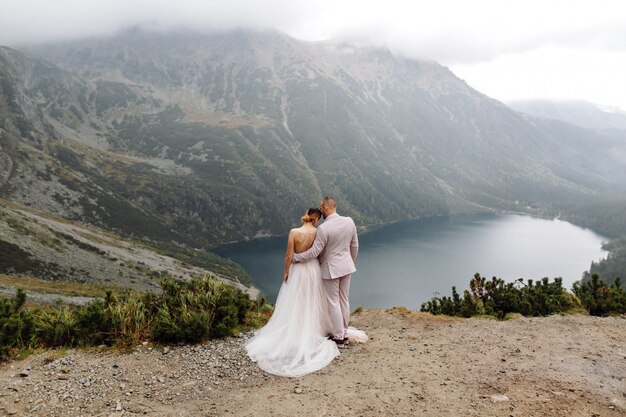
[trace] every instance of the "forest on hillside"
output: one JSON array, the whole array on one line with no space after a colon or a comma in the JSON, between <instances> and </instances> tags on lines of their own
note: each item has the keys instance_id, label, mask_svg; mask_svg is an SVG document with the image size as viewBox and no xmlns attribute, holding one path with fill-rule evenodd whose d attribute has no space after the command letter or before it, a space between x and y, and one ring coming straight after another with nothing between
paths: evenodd
<instances>
[{"instance_id":1,"label":"forest on hillside","mask_svg":"<svg viewBox=\"0 0 626 417\"><path fill-rule=\"evenodd\" d=\"M564 208L562 214L565 220L578 225L589 228L612 239L604 245L604 249L610 252L604 260L592 263L589 270L584 273L583 281L589 282L593 274L597 274L610 284L619 276L623 281L626 277L626 200L611 200L588 202L582 203Z\"/></svg>"}]
</instances>

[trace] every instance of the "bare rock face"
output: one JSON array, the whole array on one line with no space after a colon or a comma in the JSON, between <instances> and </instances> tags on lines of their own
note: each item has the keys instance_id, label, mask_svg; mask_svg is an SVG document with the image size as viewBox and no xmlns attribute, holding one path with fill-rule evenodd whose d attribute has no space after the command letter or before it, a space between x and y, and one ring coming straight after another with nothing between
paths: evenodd
<instances>
[{"instance_id":1,"label":"bare rock face","mask_svg":"<svg viewBox=\"0 0 626 417\"><path fill-rule=\"evenodd\" d=\"M0 187L4 186L8 183L13 167L13 161L9 155L5 154L1 146L0 147Z\"/></svg>"}]
</instances>

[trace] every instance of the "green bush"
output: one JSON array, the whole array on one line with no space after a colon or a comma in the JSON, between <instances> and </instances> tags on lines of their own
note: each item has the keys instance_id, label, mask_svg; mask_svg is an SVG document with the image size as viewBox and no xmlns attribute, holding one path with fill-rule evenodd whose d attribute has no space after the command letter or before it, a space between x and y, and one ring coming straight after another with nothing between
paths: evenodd
<instances>
[{"instance_id":1,"label":"green bush","mask_svg":"<svg viewBox=\"0 0 626 417\"><path fill-rule=\"evenodd\" d=\"M113 335L111 331L111 320L107 310L107 306L110 299L111 293L108 291L105 303L99 300L94 300L84 308L81 308L76 311L77 334L78 340L87 345L92 345L111 344L113 339Z\"/></svg>"},{"instance_id":2,"label":"green bush","mask_svg":"<svg viewBox=\"0 0 626 417\"><path fill-rule=\"evenodd\" d=\"M89 346L104 344L125 347L135 346L143 340L150 339L161 342L199 342L209 338L230 335L246 323L249 313L258 308L242 290L206 277L186 281L164 280L161 284L163 292L159 295L151 293L142 294L134 291L128 291L114 294L108 291L104 300L94 300L89 305L80 307L59 305L48 308L24 309L25 293L20 288L14 299L0 299L0 357L6 358L13 350L31 347Z\"/></svg>"},{"instance_id":3,"label":"green bush","mask_svg":"<svg viewBox=\"0 0 626 417\"><path fill-rule=\"evenodd\" d=\"M86 306L77 307L65 305L61 305L48 309L37 309L32 312L34 317L34 330L32 340L33 345L46 347L77 346L84 346L106 344L115 344L121 346L130 346L135 345L146 336L148 324L147 311L140 294L132 292L114 295L107 291L106 300L95 300Z\"/></svg>"},{"instance_id":4,"label":"green bush","mask_svg":"<svg viewBox=\"0 0 626 417\"><path fill-rule=\"evenodd\" d=\"M220 337L232 334L237 327L245 321L247 314L251 307L251 303L247 295L239 289L213 280L204 278L187 281L175 281L171 279L164 280L161 285L163 289L162 302L158 308L152 328L151 335L154 340L168 342L180 341L195 342L211 337Z\"/></svg>"},{"instance_id":5,"label":"green bush","mask_svg":"<svg viewBox=\"0 0 626 417\"><path fill-rule=\"evenodd\" d=\"M14 299L0 298L0 360L8 355L11 348L19 348L27 346L29 342L34 329L33 315L30 311L22 309L26 298L25 292L19 288Z\"/></svg>"},{"instance_id":6,"label":"green bush","mask_svg":"<svg viewBox=\"0 0 626 417\"><path fill-rule=\"evenodd\" d=\"M574 293L580 300L585 309L592 315L603 316L626 313L626 292L621 284L621 278L617 277L609 287L597 274L593 274L590 281L585 281L581 284L575 283L573 289Z\"/></svg>"},{"instance_id":7,"label":"green bush","mask_svg":"<svg viewBox=\"0 0 626 417\"><path fill-rule=\"evenodd\" d=\"M78 334L78 328L75 314L73 309L68 306L61 306L51 309L50 311L40 310L36 312L34 322L35 327L34 336L37 345L42 345L46 347L75 346L79 343Z\"/></svg>"},{"instance_id":8,"label":"green bush","mask_svg":"<svg viewBox=\"0 0 626 417\"><path fill-rule=\"evenodd\" d=\"M480 315L490 315L502 319L510 313L517 313L527 316L544 316L570 310L580 304L578 300L566 291L562 286L562 278L556 278L551 283L547 277L536 283L529 279L526 284L520 279L508 284L500 278L494 277L489 281L477 273L470 282L470 291L465 290L461 299L455 287L452 287L452 297L435 297L421 306L421 311L452 316L469 317Z\"/></svg>"},{"instance_id":9,"label":"green bush","mask_svg":"<svg viewBox=\"0 0 626 417\"><path fill-rule=\"evenodd\" d=\"M152 317L150 313L149 307L145 302L145 297L141 294L134 291L127 291L120 294L108 296L105 310L110 324L110 330L111 338L115 344L122 346L133 346L146 339L148 335Z\"/></svg>"}]
</instances>

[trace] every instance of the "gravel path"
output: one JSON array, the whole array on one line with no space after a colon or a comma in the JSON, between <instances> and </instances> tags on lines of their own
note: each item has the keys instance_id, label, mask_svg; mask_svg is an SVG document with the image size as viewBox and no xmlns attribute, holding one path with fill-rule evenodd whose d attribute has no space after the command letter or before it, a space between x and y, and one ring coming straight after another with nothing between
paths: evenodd
<instances>
[{"instance_id":1,"label":"gravel path","mask_svg":"<svg viewBox=\"0 0 626 417\"><path fill-rule=\"evenodd\" d=\"M371 339L367 344L349 347L328 367L316 373L295 379L275 377L259 370L245 355L243 345L249 334L193 346L154 347L145 345L128 354L114 353L107 349L83 351L48 352L0 366L0 415L49 416L333 416L564 416L609 417L626 415L626 321L625 317L599 318L579 315L529 319L523 318L503 322L481 319L455 320L395 309L391 310L367 310L353 317L353 324L367 331Z\"/></svg>"}]
</instances>

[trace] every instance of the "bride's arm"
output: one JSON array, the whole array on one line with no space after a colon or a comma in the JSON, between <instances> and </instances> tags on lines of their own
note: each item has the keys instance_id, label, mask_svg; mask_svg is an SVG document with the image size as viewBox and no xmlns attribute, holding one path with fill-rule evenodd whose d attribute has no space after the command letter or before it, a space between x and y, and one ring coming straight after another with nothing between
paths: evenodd
<instances>
[{"instance_id":1,"label":"bride's arm","mask_svg":"<svg viewBox=\"0 0 626 417\"><path fill-rule=\"evenodd\" d=\"M294 252L295 242L295 231L296 230L292 229L289 234L288 238L287 247L285 258L284 269L284 277L283 277L285 284L288 279L289 270Z\"/></svg>"}]
</instances>

